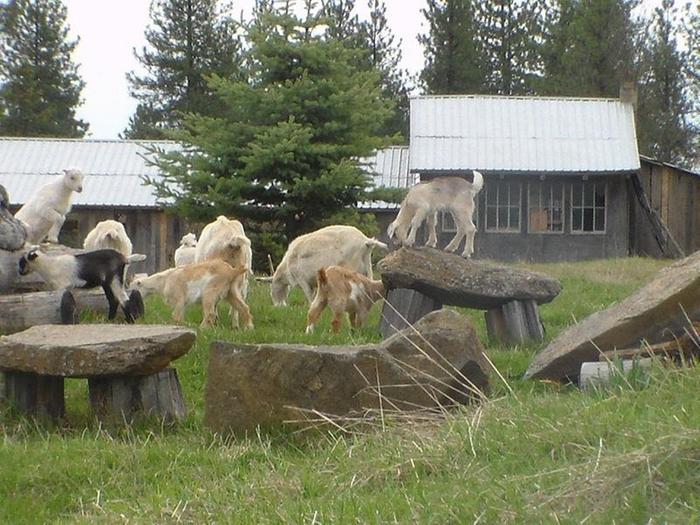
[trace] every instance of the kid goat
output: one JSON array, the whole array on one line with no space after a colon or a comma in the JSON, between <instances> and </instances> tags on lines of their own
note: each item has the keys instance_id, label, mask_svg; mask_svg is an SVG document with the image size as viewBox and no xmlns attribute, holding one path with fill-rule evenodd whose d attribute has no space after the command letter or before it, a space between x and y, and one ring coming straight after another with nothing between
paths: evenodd
<instances>
[{"instance_id":1,"label":"kid goat","mask_svg":"<svg viewBox=\"0 0 700 525\"><path fill-rule=\"evenodd\" d=\"M352 327L360 327L364 322L373 304L385 295L385 289L381 280L373 280L359 273L340 266L331 266L319 270L317 274L317 287L316 294L308 312L306 332L307 334L312 332L318 319L325 307L329 306L333 312L332 327L333 332L339 332L343 313L347 311Z\"/></svg>"},{"instance_id":2,"label":"kid goat","mask_svg":"<svg viewBox=\"0 0 700 525\"><path fill-rule=\"evenodd\" d=\"M437 246L436 225L436 215L438 211L450 212L454 219L457 231L449 244L445 247L445 251L457 251L462 239L466 238L462 256L467 258L471 256L474 250L474 238L476 231L472 218L475 208L474 201L475 197L483 187L483 177L480 172L473 170L473 182L460 177L438 177L428 182L418 184L410 189L402 203L396 219L389 225L387 232L389 239L396 238L399 243L408 246L414 246L418 230L424 221L428 221L429 238L426 245L433 247Z\"/></svg>"},{"instance_id":3,"label":"kid goat","mask_svg":"<svg viewBox=\"0 0 700 525\"><path fill-rule=\"evenodd\" d=\"M48 286L56 290L69 290L75 288L82 288L87 289L101 286L109 303L109 313L108 318L112 321L116 316L118 305L123 309L127 322L133 323L135 318L142 314L142 306L141 301L130 298L125 289L123 279L125 272L126 265L133 260L140 260L138 255L127 258L117 251L110 249L99 250L77 254L67 254L51 255L43 253L38 247L34 247L19 259L19 275L25 275L33 271L40 274Z\"/></svg>"},{"instance_id":4,"label":"kid goat","mask_svg":"<svg viewBox=\"0 0 700 525\"><path fill-rule=\"evenodd\" d=\"M173 321L183 323L186 305L201 300L204 315L201 326L210 326L217 320L217 305L223 298L229 303L235 315L231 316L233 328L238 326L238 315L242 316L244 328L254 328L249 308L242 298L242 287L247 278L248 267L234 267L220 259L213 259L163 271L150 276L137 278L131 283L131 288L140 292L144 297L151 293L160 293L173 309Z\"/></svg>"}]
</instances>

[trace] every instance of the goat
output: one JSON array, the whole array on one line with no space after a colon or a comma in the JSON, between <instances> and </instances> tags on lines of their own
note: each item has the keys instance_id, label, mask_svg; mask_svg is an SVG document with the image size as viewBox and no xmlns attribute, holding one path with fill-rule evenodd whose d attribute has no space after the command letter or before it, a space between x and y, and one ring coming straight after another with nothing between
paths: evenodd
<instances>
[{"instance_id":1,"label":"goat","mask_svg":"<svg viewBox=\"0 0 700 525\"><path fill-rule=\"evenodd\" d=\"M175 266L178 267L195 262L195 255L197 243L196 236L192 233L188 233L181 238L180 245L174 253L174 258Z\"/></svg>"},{"instance_id":2,"label":"goat","mask_svg":"<svg viewBox=\"0 0 700 525\"><path fill-rule=\"evenodd\" d=\"M39 273L50 288L57 290L69 290L75 288L82 288L87 289L101 286L109 303L109 312L108 317L111 321L116 315L119 305L124 312L127 322L133 323L136 317L142 314L140 301L134 301L127 293L124 286L124 275L127 265L131 260L115 250L106 249L76 254L70 254L50 255L42 252L36 245L19 259L19 275L25 275L33 271Z\"/></svg>"},{"instance_id":3,"label":"goat","mask_svg":"<svg viewBox=\"0 0 700 525\"><path fill-rule=\"evenodd\" d=\"M366 276L339 266L331 266L317 271L317 288L315 297L309 308L307 319L306 334L312 333L318 319L325 307L329 306L333 313L331 325L333 332L339 332L342 314L347 312L352 327L359 327L364 323L373 304L384 296L385 290L382 280L372 280Z\"/></svg>"},{"instance_id":4,"label":"goat","mask_svg":"<svg viewBox=\"0 0 700 525\"><path fill-rule=\"evenodd\" d=\"M375 247L386 250L387 245L375 239L369 238L355 227L335 224L298 237L291 242L282 260L274 273L271 284L271 294L274 305L285 306L290 289L294 286L300 286L310 304L313 299L317 285L317 272L322 268L330 266L341 266L368 276L372 276L372 251Z\"/></svg>"},{"instance_id":5,"label":"goat","mask_svg":"<svg viewBox=\"0 0 700 525\"><path fill-rule=\"evenodd\" d=\"M86 250L109 249L113 249L119 252L127 258L132 255L132 244L122 223L114 220L105 220L100 222L89 232L84 241L83 246Z\"/></svg>"},{"instance_id":6,"label":"goat","mask_svg":"<svg viewBox=\"0 0 700 525\"><path fill-rule=\"evenodd\" d=\"M252 276L252 254L251 243L247 236L241 223L236 220L229 219L221 214L216 220L205 226L201 233L195 249L195 262L202 262L206 260L220 258L234 267L246 267ZM242 288L243 298L247 297L248 283L246 278Z\"/></svg>"},{"instance_id":7,"label":"goat","mask_svg":"<svg viewBox=\"0 0 700 525\"><path fill-rule=\"evenodd\" d=\"M51 181L39 188L35 194L17 211L15 217L23 222L27 229L27 243L36 244L42 242L47 236L49 242L58 243L58 235L67 215L71 207L71 198L74 191L80 193L83 189L83 174L78 169L66 169L63 176Z\"/></svg>"},{"instance_id":8,"label":"goat","mask_svg":"<svg viewBox=\"0 0 700 525\"><path fill-rule=\"evenodd\" d=\"M17 251L24 247L27 235L27 232L24 224L13 216L8 209L10 203L9 196L4 186L0 185L0 250L11 251Z\"/></svg>"},{"instance_id":9,"label":"goat","mask_svg":"<svg viewBox=\"0 0 700 525\"><path fill-rule=\"evenodd\" d=\"M221 299L226 299L236 314L231 316L233 328L238 327L238 314L242 315L244 328L253 329L253 322L249 308L243 299L241 290L248 271L246 267L234 268L220 258L169 269L150 276L135 278L131 285L132 290L138 290L144 297L151 293L160 293L173 309L173 321L183 323L186 305L201 300L203 311L203 318L201 326L211 326L217 320L217 306Z\"/></svg>"},{"instance_id":10,"label":"goat","mask_svg":"<svg viewBox=\"0 0 700 525\"><path fill-rule=\"evenodd\" d=\"M396 219L388 226L387 233L390 239L396 238L401 245L414 246L416 235L422 223L427 219L429 234L427 246L436 247L437 243L436 228L436 215L438 211L449 211L453 217L457 230L453 238L445 248L445 251L457 251L462 239L466 238L462 256L468 259L474 252L474 238L476 231L472 218L475 208L474 199L483 186L483 175L474 169L472 183L460 177L439 177L427 182L419 184L410 189L403 201Z\"/></svg>"}]
</instances>

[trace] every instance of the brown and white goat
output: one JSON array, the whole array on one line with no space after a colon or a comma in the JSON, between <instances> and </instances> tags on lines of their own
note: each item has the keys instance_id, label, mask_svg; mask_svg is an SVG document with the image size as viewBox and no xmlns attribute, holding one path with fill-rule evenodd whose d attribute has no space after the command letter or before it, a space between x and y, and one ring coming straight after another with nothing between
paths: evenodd
<instances>
[{"instance_id":1,"label":"brown and white goat","mask_svg":"<svg viewBox=\"0 0 700 525\"><path fill-rule=\"evenodd\" d=\"M246 329L253 328L253 323L249 308L242 296L242 287L247 277L248 267L234 267L219 259L213 259L166 270L150 276L135 278L130 287L139 291L144 297L151 293L160 293L173 309L173 320L179 323L184 322L185 306L201 300L203 312L202 326L210 326L217 321L217 305L222 300L226 300L231 306L231 318L233 328L237 328L239 314Z\"/></svg>"},{"instance_id":2,"label":"brown and white goat","mask_svg":"<svg viewBox=\"0 0 700 525\"><path fill-rule=\"evenodd\" d=\"M306 333L312 332L319 317L327 305L334 312L331 324L333 332L339 332L343 313L347 312L352 326L359 327L364 323L373 304L384 296L385 290L382 280L373 280L359 273L340 266L331 266L318 270L316 294L308 312Z\"/></svg>"}]
</instances>

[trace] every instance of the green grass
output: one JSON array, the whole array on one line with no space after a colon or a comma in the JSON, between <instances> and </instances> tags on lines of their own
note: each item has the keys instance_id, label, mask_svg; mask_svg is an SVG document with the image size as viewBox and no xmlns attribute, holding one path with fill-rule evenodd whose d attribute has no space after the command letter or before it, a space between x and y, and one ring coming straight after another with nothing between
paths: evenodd
<instances>
[{"instance_id":1,"label":"green grass","mask_svg":"<svg viewBox=\"0 0 700 525\"><path fill-rule=\"evenodd\" d=\"M508 382L508 387L495 376L492 399L482 405L466 407L431 421L388 419L386 431L370 426L352 433L328 432L297 434L286 431L240 439L215 435L203 427L203 394L209 343L216 339L253 342L343 343L377 341L378 307L368 327L351 334L347 326L337 337L328 333L328 313L314 335L303 334L306 306L299 293L293 294L290 308L272 308L265 284L254 285L249 301L255 320L256 330L238 333L222 327L199 331L196 346L176 364L190 413L185 422L172 427L144 421L132 427L103 428L89 415L84 382L67 381L67 419L54 428L16 416L6 409L0 415L0 523L70 522L75 523L472 523L700 523L700 373L696 368L676 369L653 368L648 380L584 394L571 386L520 379L531 358L542 345L503 349L487 340L482 313L469 311L493 361ZM565 289L553 303L540 308L549 340L571 323L630 294L665 263L659 261L634 259L559 265L538 265L536 269L561 279ZM147 301L147 322L168 322L170 311L157 299ZM196 328L202 313L192 307L187 322Z\"/></svg>"}]
</instances>

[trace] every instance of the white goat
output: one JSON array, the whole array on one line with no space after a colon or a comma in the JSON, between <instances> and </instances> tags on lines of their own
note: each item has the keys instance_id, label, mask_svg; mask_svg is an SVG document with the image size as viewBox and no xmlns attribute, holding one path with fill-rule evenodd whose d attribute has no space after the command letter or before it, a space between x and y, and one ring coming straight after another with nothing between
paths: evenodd
<instances>
[{"instance_id":1,"label":"white goat","mask_svg":"<svg viewBox=\"0 0 700 525\"><path fill-rule=\"evenodd\" d=\"M174 261L177 268L195 262L195 256L197 241L195 234L191 233L185 234L180 241L180 245L174 253Z\"/></svg>"},{"instance_id":2,"label":"white goat","mask_svg":"<svg viewBox=\"0 0 700 525\"><path fill-rule=\"evenodd\" d=\"M291 286L300 286L310 304L313 300L317 285L317 272L322 268L330 266L341 266L357 272L368 277L372 277L372 263L371 258L372 250L376 247L386 250L387 246L379 241L367 237L355 227L335 224L298 237L291 242L272 279L271 292L273 303L278 306L285 305Z\"/></svg>"},{"instance_id":3,"label":"white goat","mask_svg":"<svg viewBox=\"0 0 700 525\"><path fill-rule=\"evenodd\" d=\"M229 219L222 215L203 228L195 250L195 262L202 262L206 260L220 258L234 267L247 267L250 275L252 275L252 254L251 243L245 232L241 223L236 220ZM243 297L247 298L248 282L246 278L242 290Z\"/></svg>"},{"instance_id":4,"label":"white goat","mask_svg":"<svg viewBox=\"0 0 700 525\"><path fill-rule=\"evenodd\" d=\"M28 235L27 242L31 244L39 243L47 237L49 242L58 243L58 234L71 207L72 192L82 192L83 186L83 174L78 169L67 169L62 176L55 179L39 188L35 194L20 208L15 217L23 222L26 226Z\"/></svg>"},{"instance_id":5,"label":"white goat","mask_svg":"<svg viewBox=\"0 0 700 525\"><path fill-rule=\"evenodd\" d=\"M119 252L127 258L132 254L132 244L122 223L114 220L106 220L100 222L89 232L84 241L83 246L86 250L109 249L113 249Z\"/></svg>"},{"instance_id":6,"label":"white goat","mask_svg":"<svg viewBox=\"0 0 700 525\"><path fill-rule=\"evenodd\" d=\"M461 177L439 177L411 188L403 201L397 217L388 227L387 234L390 239L395 237L400 244L412 247L415 243L416 235L422 223L427 219L429 234L427 246L436 247L437 243L436 228L436 216L439 211L450 212L458 231L444 250L456 252L462 239L466 238L462 256L467 258L471 256L474 250L474 238L476 231L472 218L475 208L474 199L483 186L483 175L474 169L472 183Z\"/></svg>"}]
</instances>

